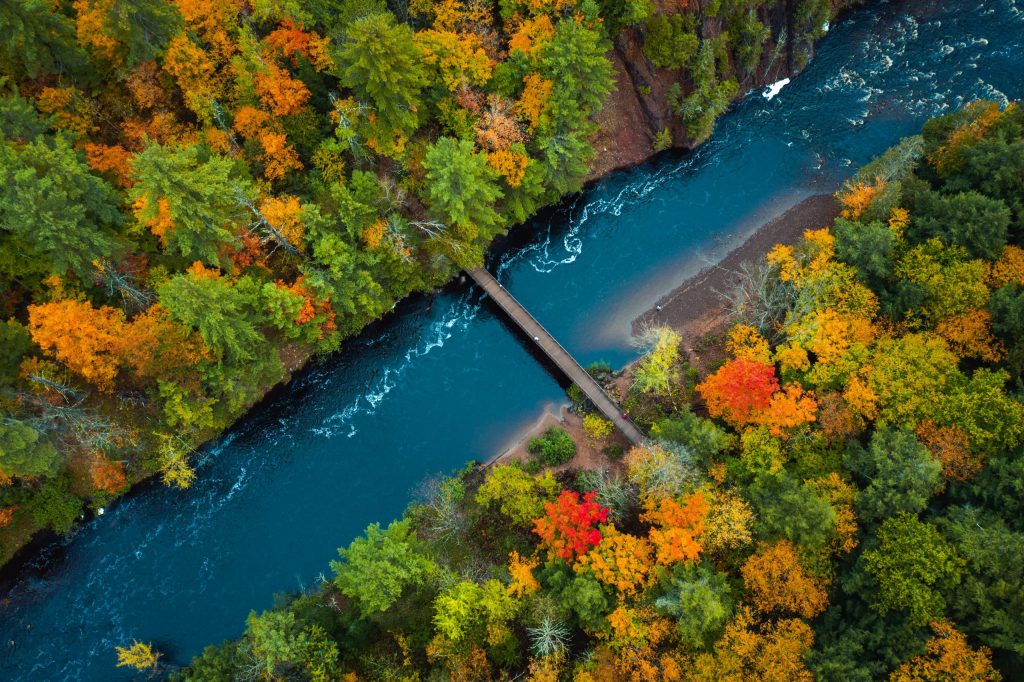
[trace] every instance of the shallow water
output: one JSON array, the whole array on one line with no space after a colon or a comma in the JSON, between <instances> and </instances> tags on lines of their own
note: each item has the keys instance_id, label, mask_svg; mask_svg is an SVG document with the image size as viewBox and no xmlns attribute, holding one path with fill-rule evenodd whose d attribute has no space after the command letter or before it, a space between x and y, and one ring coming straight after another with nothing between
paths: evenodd
<instances>
[{"instance_id":1,"label":"shallow water","mask_svg":"<svg viewBox=\"0 0 1024 682\"><path fill-rule=\"evenodd\" d=\"M497 452L546 406L564 399L560 385L517 336L469 286L455 285L438 295L409 300L335 356L302 372L204 453L196 486L185 493L147 486L84 526L73 537L47 547L0 603L0 678L11 680L111 680L131 677L115 669L113 647L135 638L153 642L171 662L184 663L206 644L240 634L248 610L270 607L274 592L292 592L314 584L336 551L370 522L396 517L425 478ZM601 358L618 366L636 356L629 342L630 321L702 263L735 243L759 224L813 193L832 190L856 168L934 115L981 97L1003 100L1024 97L1024 0L937 1L879 2L835 24L808 69L769 102L755 92L720 122L714 137L694 154L674 156L612 176L516 233L493 262L503 282L584 364Z\"/></svg>"}]
</instances>

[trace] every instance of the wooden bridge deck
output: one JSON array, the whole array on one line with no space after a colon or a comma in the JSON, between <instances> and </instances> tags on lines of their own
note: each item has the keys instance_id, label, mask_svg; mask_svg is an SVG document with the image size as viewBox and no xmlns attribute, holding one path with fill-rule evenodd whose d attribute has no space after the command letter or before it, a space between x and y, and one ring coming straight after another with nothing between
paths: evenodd
<instances>
[{"instance_id":1,"label":"wooden bridge deck","mask_svg":"<svg viewBox=\"0 0 1024 682\"><path fill-rule=\"evenodd\" d=\"M612 400L598 383L554 338L490 273L483 269L473 269L466 272L505 312L570 380L578 386L594 406L607 418L634 444L638 444L646 439L644 435L628 418L624 417L618 405Z\"/></svg>"}]
</instances>

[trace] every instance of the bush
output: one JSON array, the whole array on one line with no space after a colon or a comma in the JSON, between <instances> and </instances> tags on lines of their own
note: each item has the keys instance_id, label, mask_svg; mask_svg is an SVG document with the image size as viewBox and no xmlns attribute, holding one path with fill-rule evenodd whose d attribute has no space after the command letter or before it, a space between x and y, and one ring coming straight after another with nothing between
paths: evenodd
<instances>
[{"instance_id":1,"label":"bush","mask_svg":"<svg viewBox=\"0 0 1024 682\"><path fill-rule=\"evenodd\" d=\"M655 152L660 152L670 148L672 145L672 138L670 130L668 128L664 128L656 134L652 142L652 150Z\"/></svg>"},{"instance_id":2,"label":"bush","mask_svg":"<svg viewBox=\"0 0 1024 682\"><path fill-rule=\"evenodd\" d=\"M576 444L564 429L557 427L552 427L541 437L535 438L530 441L527 449L532 454L527 467L527 471L539 471L541 468L559 466L566 463L572 459L576 452Z\"/></svg>"},{"instance_id":3,"label":"bush","mask_svg":"<svg viewBox=\"0 0 1024 682\"><path fill-rule=\"evenodd\" d=\"M609 458L617 461L622 459L624 452L623 446L619 444L612 444L602 448L602 453Z\"/></svg>"},{"instance_id":4,"label":"bush","mask_svg":"<svg viewBox=\"0 0 1024 682\"><path fill-rule=\"evenodd\" d=\"M588 413L583 420L583 426L584 430L588 436L595 441L600 441L610 436L614 430L614 426L611 421L593 413Z\"/></svg>"}]
</instances>

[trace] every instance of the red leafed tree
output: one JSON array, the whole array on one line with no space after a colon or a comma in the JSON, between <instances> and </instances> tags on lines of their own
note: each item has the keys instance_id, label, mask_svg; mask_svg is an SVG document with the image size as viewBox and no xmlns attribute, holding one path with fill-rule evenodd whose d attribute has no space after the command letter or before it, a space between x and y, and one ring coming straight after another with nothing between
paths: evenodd
<instances>
[{"instance_id":1,"label":"red leafed tree","mask_svg":"<svg viewBox=\"0 0 1024 682\"><path fill-rule=\"evenodd\" d=\"M597 526L606 522L609 511L594 501L595 492L590 492L584 495L581 502L579 494L573 491L563 491L556 501L545 504L546 515L534 521L535 526L534 531L552 556L560 558L570 562L601 542L601 534Z\"/></svg>"},{"instance_id":2,"label":"red leafed tree","mask_svg":"<svg viewBox=\"0 0 1024 682\"><path fill-rule=\"evenodd\" d=\"M742 358L738 358L728 362L696 388L707 404L710 415L714 417L721 417L736 427L754 421L757 416L769 407L773 393L778 390L779 385L774 366L753 360Z\"/></svg>"}]
</instances>

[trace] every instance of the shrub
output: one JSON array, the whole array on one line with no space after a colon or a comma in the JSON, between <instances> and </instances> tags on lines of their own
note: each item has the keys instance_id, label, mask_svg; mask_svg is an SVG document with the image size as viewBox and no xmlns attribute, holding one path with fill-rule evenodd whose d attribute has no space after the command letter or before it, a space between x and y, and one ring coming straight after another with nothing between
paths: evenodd
<instances>
[{"instance_id":1,"label":"shrub","mask_svg":"<svg viewBox=\"0 0 1024 682\"><path fill-rule=\"evenodd\" d=\"M532 454L527 470L558 466L566 463L572 459L576 452L576 446L572 439L564 429L557 427L552 427L541 437L535 438L530 441L527 449Z\"/></svg>"}]
</instances>

